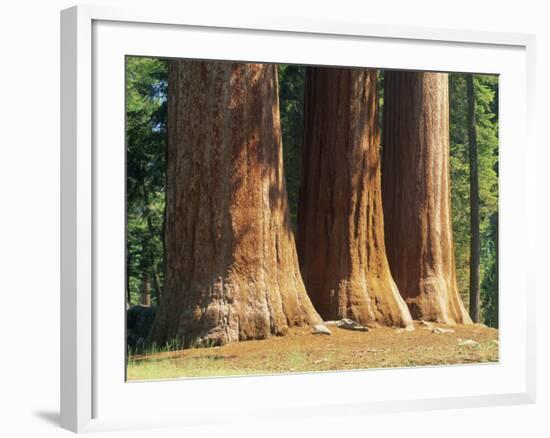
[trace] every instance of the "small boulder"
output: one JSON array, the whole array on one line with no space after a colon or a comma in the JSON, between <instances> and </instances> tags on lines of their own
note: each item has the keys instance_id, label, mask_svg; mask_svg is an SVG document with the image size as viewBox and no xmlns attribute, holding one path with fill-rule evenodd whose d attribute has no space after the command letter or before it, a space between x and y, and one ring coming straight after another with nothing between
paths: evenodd
<instances>
[{"instance_id":1,"label":"small boulder","mask_svg":"<svg viewBox=\"0 0 550 438\"><path fill-rule=\"evenodd\" d=\"M479 346L479 343L473 340L469 339L465 340L459 340L458 345L460 346L464 346L475 347Z\"/></svg>"},{"instance_id":2,"label":"small boulder","mask_svg":"<svg viewBox=\"0 0 550 438\"><path fill-rule=\"evenodd\" d=\"M325 325L321 324L318 324L313 326L313 334L318 334L331 335L332 333Z\"/></svg>"},{"instance_id":3,"label":"small boulder","mask_svg":"<svg viewBox=\"0 0 550 438\"><path fill-rule=\"evenodd\" d=\"M440 334L447 333L455 333L455 330L451 329L442 328L438 327L436 327L432 329L432 333Z\"/></svg>"},{"instance_id":4,"label":"small boulder","mask_svg":"<svg viewBox=\"0 0 550 438\"><path fill-rule=\"evenodd\" d=\"M408 332L414 331L415 329L413 325L407 325L406 327L402 327L394 329L395 333L399 333Z\"/></svg>"},{"instance_id":5,"label":"small boulder","mask_svg":"<svg viewBox=\"0 0 550 438\"><path fill-rule=\"evenodd\" d=\"M369 331L368 327L365 326L357 322L347 318L344 318L337 322L337 327L344 329L358 331L365 331L363 332Z\"/></svg>"}]
</instances>

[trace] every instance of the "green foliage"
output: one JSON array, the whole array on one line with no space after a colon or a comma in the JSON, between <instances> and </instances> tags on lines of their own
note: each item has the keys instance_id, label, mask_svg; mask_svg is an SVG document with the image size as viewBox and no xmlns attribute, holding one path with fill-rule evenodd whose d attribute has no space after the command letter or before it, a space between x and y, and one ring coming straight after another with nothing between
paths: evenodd
<instances>
[{"instance_id":1,"label":"green foliage","mask_svg":"<svg viewBox=\"0 0 550 438\"><path fill-rule=\"evenodd\" d=\"M496 236L491 227L491 220L498 211L498 120L497 109L498 77L493 75L474 75L474 86L476 105L476 124L477 128L480 210L481 256L482 317L487 324L494 320L492 307L486 307L486 299L495 302L495 297L489 294L488 278L495 277L496 264L495 260ZM466 82L464 74L449 74L450 100L450 153L452 216L458 286L464 301L468 304L469 294L470 221L469 148L467 129L467 111ZM498 289L493 289L492 294L498 294Z\"/></svg>"},{"instance_id":2,"label":"green foliage","mask_svg":"<svg viewBox=\"0 0 550 438\"><path fill-rule=\"evenodd\" d=\"M296 65L279 64L278 68L280 113L286 181L290 212L293 226L296 227L297 212L298 204L301 167L301 147L303 139L303 128L304 106L303 102L304 94L304 87L305 67Z\"/></svg>"},{"instance_id":3,"label":"green foliage","mask_svg":"<svg viewBox=\"0 0 550 438\"><path fill-rule=\"evenodd\" d=\"M380 131L380 135L382 133L383 125L384 100L384 71L379 69L377 72L377 77L378 99L378 123ZM379 137L382 138L382 136Z\"/></svg>"},{"instance_id":4,"label":"green foliage","mask_svg":"<svg viewBox=\"0 0 550 438\"><path fill-rule=\"evenodd\" d=\"M483 256L485 261L481 285L481 308L484 322L487 326L498 328L499 324L499 318L498 305L499 301L498 288L498 212L491 217L489 230L487 234L487 239L486 252Z\"/></svg>"},{"instance_id":5,"label":"green foliage","mask_svg":"<svg viewBox=\"0 0 550 438\"><path fill-rule=\"evenodd\" d=\"M129 304L136 304L139 300L144 282L148 282L152 288L153 303L161 290L163 272L163 245L162 234L164 210L165 158L167 76L167 63L163 59L128 57L126 67L126 111L127 185L126 191L127 205L127 283Z\"/></svg>"}]
</instances>

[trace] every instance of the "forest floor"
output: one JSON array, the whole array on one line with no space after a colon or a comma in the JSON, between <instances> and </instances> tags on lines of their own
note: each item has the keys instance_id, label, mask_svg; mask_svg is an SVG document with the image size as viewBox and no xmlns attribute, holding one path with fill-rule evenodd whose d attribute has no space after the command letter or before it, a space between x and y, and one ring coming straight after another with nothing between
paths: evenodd
<instances>
[{"instance_id":1,"label":"forest floor","mask_svg":"<svg viewBox=\"0 0 550 438\"><path fill-rule=\"evenodd\" d=\"M219 347L190 349L130 356L128 360L127 380L168 379L172 378L225 376L339 370L461 364L498 361L498 330L486 327L480 324L449 326L415 322L415 331L410 331L381 327L365 332L350 331L331 325L332 335L312 334L310 328L291 329L287 336L235 343ZM453 332L433 333L435 327L454 330Z\"/></svg>"}]
</instances>

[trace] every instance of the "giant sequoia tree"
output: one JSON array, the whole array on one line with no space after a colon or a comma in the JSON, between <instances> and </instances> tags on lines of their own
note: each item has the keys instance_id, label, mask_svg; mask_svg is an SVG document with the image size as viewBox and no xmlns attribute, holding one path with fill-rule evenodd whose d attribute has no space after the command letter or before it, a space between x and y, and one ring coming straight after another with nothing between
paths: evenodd
<instances>
[{"instance_id":1,"label":"giant sequoia tree","mask_svg":"<svg viewBox=\"0 0 550 438\"><path fill-rule=\"evenodd\" d=\"M470 321L458 294L455 269L450 203L449 152L449 118L448 75L443 73L432 73L389 71L384 75L383 169L382 178L386 245L390 267L398 288L410 308L413 317L448 323L466 323Z\"/></svg>"},{"instance_id":2,"label":"giant sequoia tree","mask_svg":"<svg viewBox=\"0 0 550 438\"><path fill-rule=\"evenodd\" d=\"M283 167L277 84L277 67L273 65L201 61L176 60L170 62L168 84L168 124L165 239L166 245L165 290L151 334L151 341L162 343L177 338L185 344L217 344L284 334L290 326L297 326L320 322L319 317L305 291L299 270L293 235L291 231Z\"/></svg>"},{"instance_id":3,"label":"giant sequoia tree","mask_svg":"<svg viewBox=\"0 0 550 438\"><path fill-rule=\"evenodd\" d=\"M376 70L311 67L307 69L305 91L305 129L302 162L302 181L298 214L298 248L302 275L309 294L316 308L325 319L348 317L363 323L406 326L411 324L410 314L396 287L390 273L385 251L380 178L377 77Z\"/></svg>"}]
</instances>

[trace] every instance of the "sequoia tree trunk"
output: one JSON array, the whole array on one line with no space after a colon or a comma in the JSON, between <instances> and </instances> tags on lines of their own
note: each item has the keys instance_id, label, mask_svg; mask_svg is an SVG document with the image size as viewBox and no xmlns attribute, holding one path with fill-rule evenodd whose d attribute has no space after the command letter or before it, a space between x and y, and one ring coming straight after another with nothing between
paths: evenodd
<instances>
[{"instance_id":1,"label":"sequoia tree trunk","mask_svg":"<svg viewBox=\"0 0 550 438\"><path fill-rule=\"evenodd\" d=\"M444 73L432 73L387 71L384 78L383 166L382 179L386 247L392 275L414 318L451 324L471 322L459 296L456 279L450 205L448 75Z\"/></svg>"},{"instance_id":2,"label":"sequoia tree trunk","mask_svg":"<svg viewBox=\"0 0 550 438\"><path fill-rule=\"evenodd\" d=\"M301 270L306 288L316 308L324 319L351 318L365 324L408 326L412 324L411 316L392 279L385 252L381 191L379 146L377 70L309 67L306 74L305 99L305 128L302 163L302 181L298 214L298 248Z\"/></svg>"},{"instance_id":3,"label":"sequoia tree trunk","mask_svg":"<svg viewBox=\"0 0 550 438\"><path fill-rule=\"evenodd\" d=\"M230 342L285 334L289 327L318 323L320 319L306 293L300 274L294 239L291 228L283 168L276 65L176 60L170 62L168 84L168 134L165 243L166 247L166 271L164 293L149 340L160 344L177 338L183 345L218 345Z\"/></svg>"},{"instance_id":4,"label":"sequoia tree trunk","mask_svg":"<svg viewBox=\"0 0 550 438\"><path fill-rule=\"evenodd\" d=\"M468 131L469 153L470 183L470 226L471 230L470 253L470 283L469 306L469 313L473 322L479 322L480 306L480 221L479 194L478 165L478 150L476 126L476 109L474 83L474 75L469 73L466 77L466 81L468 108Z\"/></svg>"}]
</instances>

